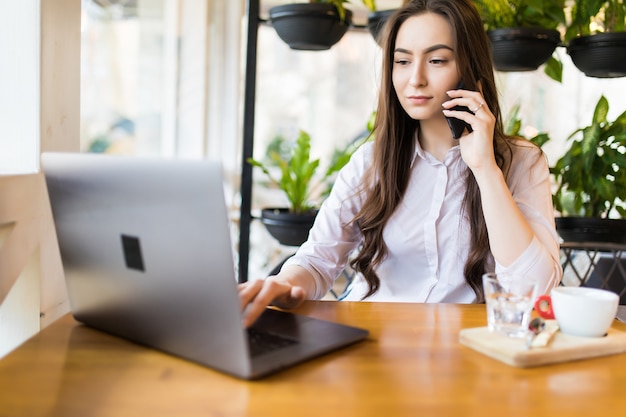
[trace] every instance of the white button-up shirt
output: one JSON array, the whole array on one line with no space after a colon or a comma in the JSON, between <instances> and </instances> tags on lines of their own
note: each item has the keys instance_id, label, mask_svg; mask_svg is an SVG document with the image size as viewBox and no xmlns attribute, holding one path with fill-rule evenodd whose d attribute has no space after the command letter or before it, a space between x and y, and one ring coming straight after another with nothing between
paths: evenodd
<instances>
[{"instance_id":1,"label":"white button-up shirt","mask_svg":"<svg viewBox=\"0 0 626 417\"><path fill-rule=\"evenodd\" d=\"M379 291L365 300L372 301L472 303L476 300L476 295L466 282L463 271L469 248L469 224L461 209L465 190L466 163L462 160L459 145L451 148L442 162L423 150L417 142L408 187L402 201L386 224L383 235L389 252L376 270L380 283ZM366 170L372 163L373 143L366 143L359 148L339 174L332 191L321 207L308 239L286 264L302 266L313 275L316 282L316 291L312 298L322 298L344 269L351 253L361 244L362 234L351 221L363 204L363 196L357 193ZM513 196L520 209L534 231L534 239L517 260L507 267L498 264L492 259L492 270L514 272L540 279L540 291L547 292L561 280L562 270L559 261L558 236L555 231L548 166L545 157L539 157L536 148L522 145L514 147L515 157L507 182ZM361 275L357 273L343 299L348 300L360 300L367 293L368 285Z\"/></svg>"}]
</instances>

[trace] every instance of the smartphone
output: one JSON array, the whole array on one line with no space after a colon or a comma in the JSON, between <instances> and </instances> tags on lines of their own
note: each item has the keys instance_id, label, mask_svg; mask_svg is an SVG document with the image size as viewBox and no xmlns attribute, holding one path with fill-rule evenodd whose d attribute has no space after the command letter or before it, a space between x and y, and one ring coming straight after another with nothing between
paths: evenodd
<instances>
[{"instance_id":1,"label":"smartphone","mask_svg":"<svg viewBox=\"0 0 626 417\"><path fill-rule=\"evenodd\" d=\"M454 117L446 117L448 123L452 133L453 139L459 139L463 133L466 128L468 132L472 132L472 129L470 125L462 120L458 119ZM464 106L455 106L449 110L471 112L468 107ZM455 89L464 89L463 83L461 81Z\"/></svg>"}]
</instances>

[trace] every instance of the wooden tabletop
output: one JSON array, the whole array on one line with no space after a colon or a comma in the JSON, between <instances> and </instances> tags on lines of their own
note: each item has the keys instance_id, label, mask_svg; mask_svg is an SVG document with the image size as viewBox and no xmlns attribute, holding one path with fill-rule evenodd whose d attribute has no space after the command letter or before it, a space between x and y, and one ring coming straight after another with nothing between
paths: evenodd
<instances>
[{"instance_id":1,"label":"wooden tabletop","mask_svg":"<svg viewBox=\"0 0 626 417\"><path fill-rule=\"evenodd\" d=\"M484 305L383 303L319 301L307 303L296 312L369 329L370 337L365 341L258 381L243 381L168 355L130 343L79 324L68 315L50 326L0 361L0 417L72 416L290 416L471 416L626 416L626 353L527 369L512 367L459 344L460 329L486 326ZM613 328L626 331L626 324L615 321Z\"/></svg>"}]
</instances>

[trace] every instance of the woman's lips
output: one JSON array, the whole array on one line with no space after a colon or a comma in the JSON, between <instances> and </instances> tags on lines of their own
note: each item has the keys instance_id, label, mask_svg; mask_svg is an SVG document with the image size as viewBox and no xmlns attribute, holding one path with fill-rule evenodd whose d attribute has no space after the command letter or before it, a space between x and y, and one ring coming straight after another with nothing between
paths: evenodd
<instances>
[{"instance_id":1,"label":"woman's lips","mask_svg":"<svg viewBox=\"0 0 626 417\"><path fill-rule=\"evenodd\" d=\"M408 96L407 98L409 102L416 105L420 105L428 103L431 99L431 97L424 96L418 95L420 96Z\"/></svg>"}]
</instances>

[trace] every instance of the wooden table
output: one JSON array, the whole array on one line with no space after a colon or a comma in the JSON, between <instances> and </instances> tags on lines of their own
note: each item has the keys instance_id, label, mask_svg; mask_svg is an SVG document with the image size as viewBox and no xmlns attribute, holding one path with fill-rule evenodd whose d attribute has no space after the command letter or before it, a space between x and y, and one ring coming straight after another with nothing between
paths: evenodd
<instances>
[{"instance_id":1,"label":"wooden table","mask_svg":"<svg viewBox=\"0 0 626 417\"><path fill-rule=\"evenodd\" d=\"M80 325L68 315L50 326L0 361L0 417L72 416L290 416L467 416L626 416L626 354L526 369L511 367L459 344L458 335L462 328L485 326L484 305L373 303L319 301L307 303L297 312L321 318L368 328L372 334L368 340L258 381L246 382L153 350L139 346ZM626 325L615 321L614 328L626 331Z\"/></svg>"}]
</instances>

